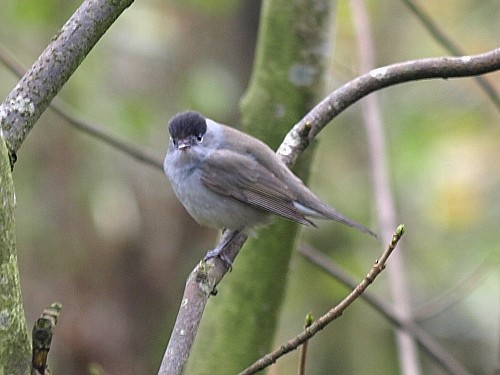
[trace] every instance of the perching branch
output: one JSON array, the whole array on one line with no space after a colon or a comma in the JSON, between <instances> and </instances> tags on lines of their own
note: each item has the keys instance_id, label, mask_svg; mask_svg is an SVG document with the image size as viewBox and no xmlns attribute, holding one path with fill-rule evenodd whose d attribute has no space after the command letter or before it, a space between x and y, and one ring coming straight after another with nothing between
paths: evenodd
<instances>
[{"instance_id":1,"label":"perching branch","mask_svg":"<svg viewBox=\"0 0 500 375\"><path fill-rule=\"evenodd\" d=\"M251 375L266 368L277 361L281 357L291 351L296 349L310 339L334 320L341 316L344 311L370 286L378 275L384 270L387 260L395 249L404 232L404 225L399 225L390 242L380 258L374 264L371 269L362 281L354 288L350 294L325 314L315 321L301 333L294 338L281 345L280 348L264 356L249 367L238 374L240 375Z\"/></svg>"},{"instance_id":2,"label":"perching branch","mask_svg":"<svg viewBox=\"0 0 500 375\"><path fill-rule=\"evenodd\" d=\"M3 136L8 147L12 165L16 159L16 153L35 123L53 99L101 37L124 10L133 3L133 0L118 0L114 1L102 0L86 0L82 4L66 23L0 106L0 124L3 131Z\"/></svg>"},{"instance_id":3,"label":"perching branch","mask_svg":"<svg viewBox=\"0 0 500 375\"><path fill-rule=\"evenodd\" d=\"M337 115L353 103L370 93L392 85L422 79L458 77L488 73L500 69L500 48L483 54L458 58L433 58L416 60L392 65L376 69L351 81L333 92L317 105L300 121L296 124L286 136L277 152L278 156L290 167L307 147L313 138ZM201 265L197 266L188 279L178 316L158 374L162 375L171 374L179 374L186 361L199 325L199 320L192 321L188 324L181 322L187 318L189 305L201 310L193 315L199 319L206 303L212 292L227 272L226 264L218 259L209 259L208 266L202 266L202 279L210 282L199 283L196 276ZM246 239L240 235L229 243L224 252L228 259L234 260ZM201 292L192 292L198 288L202 288Z\"/></svg>"},{"instance_id":4,"label":"perching branch","mask_svg":"<svg viewBox=\"0 0 500 375\"><path fill-rule=\"evenodd\" d=\"M159 370L158 375L162 375L181 374L190 353L207 302L210 296L216 293L216 286L228 271L226 263L217 257L199 263L191 273L188 278L181 304L172 333ZM232 262L243 245L247 238L245 234L238 234L228 245L225 249L225 254ZM220 241L224 241L226 236L232 236L231 232L226 231Z\"/></svg>"}]
</instances>

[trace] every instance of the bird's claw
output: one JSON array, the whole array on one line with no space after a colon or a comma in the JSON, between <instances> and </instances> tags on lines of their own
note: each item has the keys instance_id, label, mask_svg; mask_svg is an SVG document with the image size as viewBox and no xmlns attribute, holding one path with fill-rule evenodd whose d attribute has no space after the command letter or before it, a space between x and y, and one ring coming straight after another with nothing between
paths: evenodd
<instances>
[{"instance_id":1,"label":"bird's claw","mask_svg":"<svg viewBox=\"0 0 500 375\"><path fill-rule=\"evenodd\" d=\"M220 248L216 248L216 249L209 251L208 251L203 260L206 261L212 258L219 258L224 264L229 271L232 271L232 261L224 254Z\"/></svg>"}]
</instances>

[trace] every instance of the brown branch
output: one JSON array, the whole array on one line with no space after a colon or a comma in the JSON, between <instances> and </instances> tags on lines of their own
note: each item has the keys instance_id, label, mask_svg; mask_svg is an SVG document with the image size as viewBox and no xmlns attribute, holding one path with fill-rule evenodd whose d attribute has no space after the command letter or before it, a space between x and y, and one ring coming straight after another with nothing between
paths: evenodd
<instances>
[{"instance_id":1,"label":"brown branch","mask_svg":"<svg viewBox=\"0 0 500 375\"><path fill-rule=\"evenodd\" d=\"M453 356L444 349L425 331L416 324L406 320L389 304L369 291L365 291L360 297L378 312L393 325L411 334L424 351L441 367L450 374L459 375L472 375ZM321 253L309 246L303 245L298 248L299 254L312 263L333 277L349 289L356 287L356 281L346 273L342 269Z\"/></svg>"},{"instance_id":2,"label":"brown branch","mask_svg":"<svg viewBox=\"0 0 500 375\"><path fill-rule=\"evenodd\" d=\"M100 126L78 118L76 115L70 113L69 108L61 101L55 98L50 107L53 111L63 118L75 128L109 145L142 163L163 171L163 158L157 156L134 145L123 140L112 134L107 132Z\"/></svg>"},{"instance_id":3,"label":"brown branch","mask_svg":"<svg viewBox=\"0 0 500 375\"><path fill-rule=\"evenodd\" d=\"M155 167L157 169L162 170L163 159L160 158L134 145L130 144L103 130L103 127L95 124L92 124L72 114L70 109L60 100L56 96L48 107L64 119L76 129L81 131L121 151L142 163ZM0 44L0 61L12 72L19 77L22 77L25 71L24 67L14 59L4 46Z\"/></svg>"},{"instance_id":4,"label":"brown branch","mask_svg":"<svg viewBox=\"0 0 500 375\"><path fill-rule=\"evenodd\" d=\"M344 311L372 284L375 279L384 269L388 258L395 249L404 232L404 225L399 225L390 242L380 258L374 264L371 269L362 281L352 290L350 294L328 312L315 321L301 333L294 338L281 345L280 348L264 356L239 374L240 375L250 375L262 370L274 363L281 357L287 353L296 349L301 345L313 337L317 333L334 320L341 316Z\"/></svg>"}]
</instances>

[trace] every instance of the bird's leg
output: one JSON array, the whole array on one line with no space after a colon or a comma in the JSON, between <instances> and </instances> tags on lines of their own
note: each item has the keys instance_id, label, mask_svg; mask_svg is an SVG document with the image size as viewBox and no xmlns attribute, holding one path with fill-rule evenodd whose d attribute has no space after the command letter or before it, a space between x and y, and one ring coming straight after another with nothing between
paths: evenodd
<instances>
[{"instance_id":1,"label":"bird's leg","mask_svg":"<svg viewBox=\"0 0 500 375\"><path fill-rule=\"evenodd\" d=\"M222 237L216 247L212 250L208 251L204 258L204 262L205 261L211 258L218 257L224 262L228 269L232 270L232 260L225 255L223 251L230 241L232 241L242 230L238 230L232 231L227 229L223 231Z\"/></svg>"}]
</instances>

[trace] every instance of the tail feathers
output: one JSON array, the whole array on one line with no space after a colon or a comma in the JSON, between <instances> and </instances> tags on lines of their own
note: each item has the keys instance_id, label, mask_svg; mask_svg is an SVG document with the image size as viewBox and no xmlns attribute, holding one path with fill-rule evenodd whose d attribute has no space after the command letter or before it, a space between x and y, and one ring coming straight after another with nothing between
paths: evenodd
<instances>
[{"instance_id":1,"label":"tail feathers","mask_svg":"<svg viewBox=\"0 0 500 375\"><path fill-rule=\"evenodd\" d=\"M372 231L364 226L356 222L341 214L332 208L326 205L319 211L305 206L297 202L294 202L295 207L301 212L305 215L311 217L319 219L330 219L338 222L350 227L354 228L375 238L378 238L377 234Z\"/></svg>"},{"instance_id":2,"label":"tail feathers","mask_svg":"<svg viewBox=\"0 0 500 375\"><path fill-rule=\"evenodd\" d=\"M339 213L335 211L331 212L327 217L345 225L355 228L362 232L367 234L375 238L378 238L377 234L372 231L364 226L354 221Z\"/></svg>"}]
</instances>

